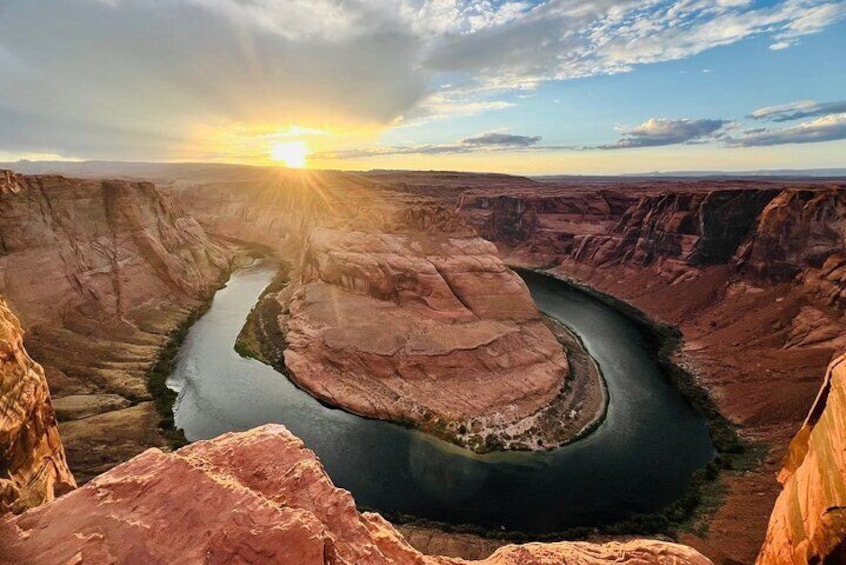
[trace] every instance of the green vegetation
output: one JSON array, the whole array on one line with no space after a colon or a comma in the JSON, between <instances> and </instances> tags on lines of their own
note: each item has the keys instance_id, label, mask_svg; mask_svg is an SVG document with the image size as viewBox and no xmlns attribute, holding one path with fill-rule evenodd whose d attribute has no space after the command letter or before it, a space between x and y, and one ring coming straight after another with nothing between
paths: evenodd
<instances>
[{"instance_id":1,"label":"green vegetation","mask_svg":"<svg viewBox=\"0 0 846 565\"><path fill-rule=\"evenodd\" d=\"M283 356L285 337L278 321L283 309L282 305L272 296L280 292L287 286L290 276L290 265L285 262L280 262L277 274L259 297L258 301L249 314L246 321L235 342L234 349L242 357L256 359L273 367L281 373L286 374Z\"/></svg>"},{"instance_id":2,"label":"green vegetation","mask_svg":"<svg viewBox=\"0 0 846 565\"><path fill-rule=\"evenodd\" d=\"M173 407L178 395L167 386L167 380L174 370L178 353L191 327L210 307L215 293L226 285L231 272L225 272L216 287L201 299L200 305L193 309L170 334L160 350L156 359L146 372L147 389L153 398L156 409L160 417L159 426L160 431L174 450L188 444L183 432L175 427Z\"/></svg>"}]
</instances>

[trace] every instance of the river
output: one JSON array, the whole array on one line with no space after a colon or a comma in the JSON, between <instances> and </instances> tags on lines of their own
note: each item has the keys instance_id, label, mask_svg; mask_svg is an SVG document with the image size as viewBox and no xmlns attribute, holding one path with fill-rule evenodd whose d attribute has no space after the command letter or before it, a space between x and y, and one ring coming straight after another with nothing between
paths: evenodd
<instances>
[{"instance_id":1,"label":"river","mask_svg":"<svg viewBox=\"0 0 846 565\"><path fill-rule=\"evenodd\" d=\"M180 392L174 409L176 424L191 442L272 422L284 424L318 455L334 483L352 492L359 506L442 521L537 533L559 531L573 526L606 524L625 518L627 513L657 511L680 496L688 487L692 472L704 466L714 455L704 418L696 413L664 377L644 340L643 331L623 314L566 283L538 275L522 273L540 310L573 328L605 375L610 397L607 417L597 430L582 440L550 452L512 452L477 455L425 434L386 422L366 419L322 405L268 365L240 357L232 348L250 310L275 274L273 265L260 264L234 272L227 286L216 294L210 310L193 325L179 353L176 368L167 385Z\"/></svg>"}]
</instances>

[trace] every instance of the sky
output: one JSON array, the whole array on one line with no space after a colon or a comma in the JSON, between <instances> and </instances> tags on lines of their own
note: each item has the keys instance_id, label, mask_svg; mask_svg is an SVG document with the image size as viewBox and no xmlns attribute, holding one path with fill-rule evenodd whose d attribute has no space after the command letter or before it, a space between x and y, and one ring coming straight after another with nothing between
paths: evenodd
<instances>
[{"instance_id":1,"label":"sky","mask_svg":"<svg viewBox=\"0 0 846 565\"><path fill-rule=\"evenodd\" d=\"M586 0L0 0L0 160L92 160L224 162L357 170L383 168L489 171L526 174L606 174L690 170L741 170L846 167L846 0L790 0L783 2L744 0Z\"/></svg>"}]
</instances>

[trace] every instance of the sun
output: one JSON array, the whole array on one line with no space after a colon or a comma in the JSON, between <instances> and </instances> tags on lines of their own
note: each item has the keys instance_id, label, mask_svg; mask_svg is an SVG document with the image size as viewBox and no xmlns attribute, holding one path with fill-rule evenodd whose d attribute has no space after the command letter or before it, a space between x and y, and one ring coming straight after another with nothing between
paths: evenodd
<instances>
[{"instance_id":1,"label":"sun","mask_svg":"<svg viewBox=\"0 0 846 565\"><path fill-rule=\"evenodd\" d=\"M282 162L288 167L293 168L301 168L305 167L307 158L310 152L304 142L300 141L293 141L291 142L276 142L271 145L270 154L273 161Z\"/></svg>"}]
</instances>

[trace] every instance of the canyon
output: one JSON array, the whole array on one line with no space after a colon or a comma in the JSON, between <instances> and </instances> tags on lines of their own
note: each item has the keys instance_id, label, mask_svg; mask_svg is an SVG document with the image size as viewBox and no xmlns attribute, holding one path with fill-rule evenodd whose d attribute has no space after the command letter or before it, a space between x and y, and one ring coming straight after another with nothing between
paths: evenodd
<instances>
[{"instance_id":1,"label":"canyon","mask_svg":"<svg viewBox=\"0 0 846 565\"><path fill-rule=\"evenodd\" d=\"M143 540L145 525L167 522L165 499L184 500L195 523L220 533L211 539L188 539L184 550L240 559L285 558L277 548L287 544L323 562L354 562L365 554L375 562L460 562L418 554L378 514L358 514L348 493L334 489L315 458L284 430L272 427L192 445L170 456L154 449L103 475L99 473L149 448L167 446L143 375L171 333L219 285L247 244L266 246L294 260L290 284L262 299L278 303L278 325L290 344L283 357L293 379L322 399L364 414L392 419L411 418L421 427L434 416L456 423L488 413L494 405L514 406L500 422L511 423L547 404L568 377L568 362L509 265L540 269L633 304L652 318L679 327L685 340L676 356L748 441L764 445L762 460L745 471L725 471L726 494L704 533L682 533L678 539L718 563L834 562L843 552L842 486L846 481L842 449L843 370L832 357L843 351L846 256L843 237L846 184L828 180L558 180L546 183L517 177L428 173L306 173L241 169L218 171L166 168L149 177L159 182L80 180L3 173L0 194L0 290L27 331L24 345L45 368L70 466L85 486L51 503L0 523L0 535L18 558L159 559L172 540L164 527L157 548ZM501 548L484 563L602 562L606 559L707 563L695 550L660 542L531 544ZM46 452L53 464L63 461L42 382L18 344L9 358L36 388ZM247 535L237 516L209 524L212 499L243 503L267 524ZM464 377L480 388L452 412L450 388L425 388L419 381L433 366L459 389ZM44 487L30 506L73 488L72 478L58 465L53 495ZM104 518L137 493L146 493L138 508L111 523ZM84 508L94 534L70 538L86 526L66 517ZM209 487L208 498L196 502L186 486L196 480ZM375 390L364 374L404 376ZM504 386L515 373L528 374L525 389ZM365 327L385 338L364 343L354 337ZM118 535L137 540L118 548ZM354 319L363 308L374 317Z\"/></svg>"},{"instance_id":2,"label":"canyon","mask_svg":"<svg viewBox=\"0 0 846 565\"><path fill-rule=\"evenodd\" d=\"M25 341L27 349L43 365L71 468L79 480L86 480L152 446L166 446L167 440L159 431L160 416L147 389L146 372L174 329L215 290L230 268L231 252L208 238L201 226L151 183L143 182L68 179L60 176L24 176L6 172L0 195L0 291L27 331Z\"/></svg>"},{"instance_id":3,"label":"canyon","mask_svg":"<svg viewBox=\"0 0 846 565\"><path fill-rule=\"evenodd\" d=\"M761 464L748 471L728 474L726 500L710 521L707 536L684 535L680 538L718 561L753 562L767 526L759 517L767 515L781 489L773 478L779 471L789 440L800 426L819 389L820 380L833 356L843 350L845 332L839 296L843 289L842 275L844 183L836 181L705 180L562 183L541 188L520 183L507 190L476 187L460 195L458 210L484 237L496 243L506 263L540 268L631 303L655 319L679 327L685 340L677 359L711 395L722 413L736 423L743 438L763 444L767 451Z\"/></svg>"}]
</instances>

